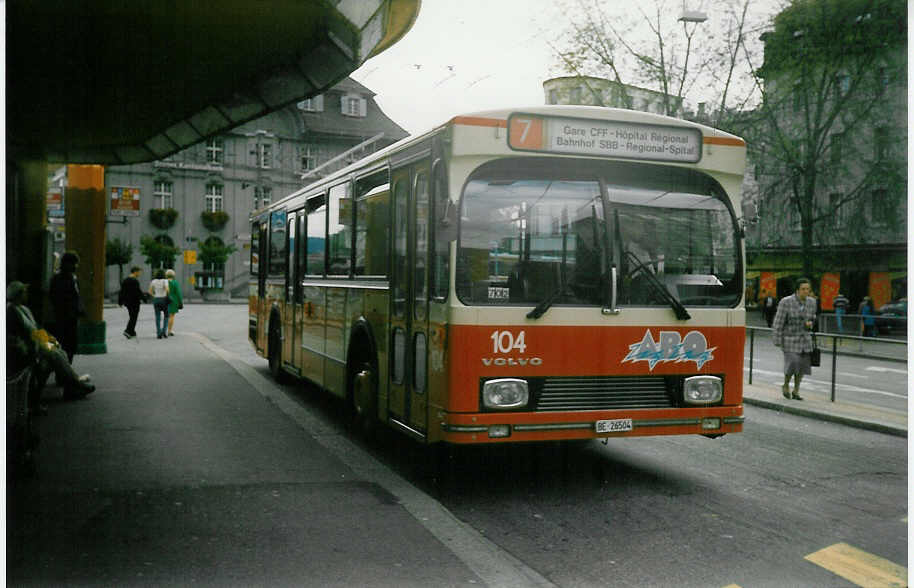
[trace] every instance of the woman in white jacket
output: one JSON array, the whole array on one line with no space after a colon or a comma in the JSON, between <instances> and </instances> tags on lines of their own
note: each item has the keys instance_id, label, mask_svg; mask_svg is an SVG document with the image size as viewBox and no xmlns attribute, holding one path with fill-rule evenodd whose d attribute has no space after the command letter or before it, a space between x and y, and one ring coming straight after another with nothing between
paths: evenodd
<instances>
[{"instance_id":1,"label":"woman in white jacket","mask_svg":"<svg viewBox=\"0 0 914 588\"><path fill-rule=\"evenodd\" d=\"M168 280L166 279L164 270L158 268L154 275L154 279L150 283L148 291L153 298L153 303L157 335L158 339L166 338L166 331L168 324L169 286Z\"/></svg>"}]
</instances>

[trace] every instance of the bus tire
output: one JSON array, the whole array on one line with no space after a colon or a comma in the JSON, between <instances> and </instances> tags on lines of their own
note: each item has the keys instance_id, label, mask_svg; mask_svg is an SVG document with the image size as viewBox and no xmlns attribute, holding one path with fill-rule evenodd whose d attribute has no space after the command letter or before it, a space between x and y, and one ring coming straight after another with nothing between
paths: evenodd
<instances>
[{"instance_id":1,"label":"bus tire","mask_svg":"<svg viewBox=\"0 0 914 588\"><path fill-rule=\"evenodd\" d=\"M287 381L286 373L282 367L282 349L281 334L276 320L271 321L268 340L268 361L269 369L276 382L283 383Z\"/></svg>"}]
</instances>

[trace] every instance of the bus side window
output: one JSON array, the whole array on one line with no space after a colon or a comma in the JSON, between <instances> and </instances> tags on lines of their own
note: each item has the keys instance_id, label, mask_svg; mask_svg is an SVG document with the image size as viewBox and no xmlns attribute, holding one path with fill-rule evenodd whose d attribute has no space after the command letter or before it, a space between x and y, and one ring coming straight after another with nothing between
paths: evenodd
<instances>
[{"instance_id":1,"label":"bus side window","mask_svg":"<svg viewBox=\"0 0 914 588\"><path fill-rule=\"evenodd\" d=\"M353 222L352 217L353 212L350 194L350 183L346 183L331 187L329 207L330 214L327 238L329 249L329 257L327 275L344 276L349 276L352 263L351 259L352 247L351 242L352 234L351 230Z\"/></svg>"},{"instance_id":2,"label":"bus side window","mask_svg":"<svg viewBox=\"0 0 914 588\"><path fill-rule=\"evenodd\" d=\"M251 229L251 241L250 264L250 271L251 275L259 275L260 243L260 225L259 221L253 223Z\"/></svg>"},{"instance_id":3,"label":"bus side window","mask_svg":"<svg viewBox=\"0 0 914 588\"><path fill-rule=\"evenodd\" d=\"M388 273L388 249L390 238L390 227L389 208L390 198L389 171L385 170L357 180L356 185L355 253L354 275L359 276L386 277Z\"/></svg>"},{"instance_id":4,"label":"bus side window","mask_svg":"<svg viewBox=\"0 0 914 588\"><path fill-rule=\"evenodd\" d=\"M449 201L446 170L443 163L440 159L435 161L433 168L433 214L437 221L434 225L434 251L431 268L431 296L434 300L441 301L446 300L448 295L449 265L449 243L456 238L456 208Z\"/></svg>"},{"instance_id":5,"label":"bus side window","mask_svg":"<svg viewBox=\"0 0 914 588\"><path fill-rule=\"evenodd\" d=\"M302 302L302 290L300 283L306 272L307 248L308 239L306 230L307 226L307 217L304 211L300 211L297 217L298 221L298 238L296 244L297 251L296 256L297 271L295 273L299 282L298 286L295 290L295 302Z\"/></svg>"},{"instance_id":6,"label":"bus side window","mask_svg":"<svg viewBox=\"0 0 914 588\"><path fill-rule=\"evenodd\" d=\"M325 195L317 197L308 201L307 230L307 256L306 271L307 275L323 276L325 267L326 231L325 221L327 209Z\"/></svg>"},{"instance_id":7,"label":"bus side window","mask_svg":"<svg viewBox=\"0 0 914 588\"><path fill-rule=\"evenodd\" d=\"M392 294L394 305L394 316L401 318L405 317L406 301L408 285L405 281L407 273L408 254L407 249L407 229L408 215L407 202L409 187L406 180L400 180L394 183L393 196L394 218L393 267L391 268L393 289Z\"/></svg>"},{"instance_id":8,"label":"bus side window","mask_svg":"<svg viewBox=\"0 0 914 588\"><path fill-rule=\"evenodd\" d=\"M416 237L414 271L414 319L419 320L425 319L427 311L427 272L428 260L429 208L428 180L426 172L420 172L416 175L414 188L416 213L415 225Z\"/></svg>"},{"instance_id":9,"label":"bus side window","mask_svg":"<svg viewBox=\"0 0 914 588\"><path fill-rule=\"evenodd\" d=\"M287 242L286 231L286 215L285 211L277 211L272 213L271 218L271 231L269 245L269 259L268 266L270 275L285 275L287 262L286 255Z\"/></svg>"}]
</instances>

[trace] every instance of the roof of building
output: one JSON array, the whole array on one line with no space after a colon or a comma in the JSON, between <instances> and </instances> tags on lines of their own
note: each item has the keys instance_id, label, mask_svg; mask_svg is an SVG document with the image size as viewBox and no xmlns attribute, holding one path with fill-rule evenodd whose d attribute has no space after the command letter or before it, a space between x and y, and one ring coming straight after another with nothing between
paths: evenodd
<instances>
[{"instance_id":1,"label":"roof of building","mask_svg":"<svg viewBox=\"0 0 914 588\"><path fill-rule=\"evenodd\" d=\"M374 99L374 92L350 78L346 78L328 91L324 96L323 112L302 111L302 115L305 121L306 133L315 133L338 136L358 137L367 139L382 132L392 141L400 140L410 134L386 115ZM366 117L355 117L342 114L338 98L348 93L359 94L368 101Z\"/></svg>"}]
</instances>

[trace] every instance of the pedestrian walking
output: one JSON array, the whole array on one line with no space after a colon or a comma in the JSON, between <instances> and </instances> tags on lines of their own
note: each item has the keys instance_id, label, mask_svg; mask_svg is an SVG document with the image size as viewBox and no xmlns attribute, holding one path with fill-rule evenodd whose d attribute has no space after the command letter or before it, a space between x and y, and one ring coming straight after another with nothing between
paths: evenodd
<instances>
[{"instance_id":1,"label":"pedestrian walking","mask_svg":"<svg viewBox=\"0 0 914 588\"><path fill-rule=\"evenodd\" d=\"M153 298L153 303L155 319L157 338L160 339L166 338L166 329L168 324L169 292L169 283L165 276L165 270L159 269L155 271L154 278L150 283L148 291Z\"/></svg>"},{"instance_id":2,"label":"pedestrian walking","mask_svg":"<svg viewBox=\"0 0 914 588\"><path fill-rule=\"evenodd\" d=\"M762 307L762 311L768 327L772 328L773 321L777 308L777 300L769 292L765 291L763 292Z\"/></svg>"},{"instance_id":3,"label":"pedestrian walking","mask_svg":"<svg viewBox=\"0 0 914 588\"><path fill-rule=\"evenodd\" d=\"M861 308L861 314L863 318L862 323L862 335L868 337L876 337L877 335L875 317L875 313L872 300L869 296L865 296Z\"/></svg>"},{"instance_id":4,"label":"pedestrian walking","mask_svg":"<svg viewBox=\"0 0 914 588\"><path fill-rule=\"evenodd\" d=\"M815 326L816 310L816 301L811 295L812 289L810 281L805 278L799 278L796 283L795 293L782 299L778 305L773 323L774 333L774 344L782 349L784 360L784 382L782 388L782 395L787 399L803 400L799 392L802 376L811 374L811 354L814 347L812 335ZM789 386L791 377L795 378L792 394Z\"/></svg>"},{"instance_id":5,"label":"pedestrian walking","mask_svg":"<svg viewBox=\"0 0 914 588\"><path fill-rule=\"evenodd\" d=\"M843 332L843 318L849 305L849 301L840 291L833 300L833 305L835 312L838 332Z\"/></svg>"},{"instance_id":6,"label":"pedestrian walking","mask_svg":"<svg viewBox=\"0 0 914 588\"><path fill-rule=\"evenodd\" d=\"M135 328L141 304L144 297L139 281L139 277L141 273L141 268L134 266L130 268L130 274L122 282L118 298L118 305L127 307L128 314L128 323L123 333L126 338L130 339L136 337L136 333Z\"/></svg>"},{"instance_id":7,"label":"pedestrian walking","mask_svg":"<svg viewBox=\"0 0 914 588\"><path fill-rule=\"evenodd\" d=\"M86 315L80 295L76 272L79 262L79 257L75 252L69 251L62 255L60 262L60 270L51 278L49 295L55 318L51 331L67 355L68 361L72 363L78 344L78 317Z\"/></svg>"},{"instance_id":8,"label":"pedestrian walking","mask_svg":"<svg viewBox=\"0 0 914 588\"><path fill-rule=\"evenodd\" d=\"M183 301L182 294L179 283L175 278L175 271L169 268L165 273L169 286L168 328L167 336L174 336L173 327L176 314L183 308Z\"/></svg>"}]
</instances>

